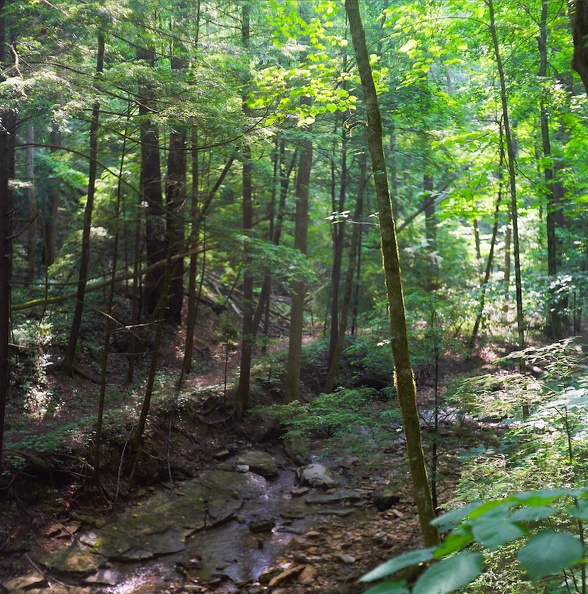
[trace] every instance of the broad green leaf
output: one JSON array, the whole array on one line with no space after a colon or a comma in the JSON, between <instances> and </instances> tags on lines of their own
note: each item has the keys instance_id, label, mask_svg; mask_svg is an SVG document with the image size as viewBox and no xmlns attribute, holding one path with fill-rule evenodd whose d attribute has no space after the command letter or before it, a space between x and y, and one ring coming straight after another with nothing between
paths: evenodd
<instances>
[{"instance_id":1,"label":"broad green leaf","mask_svg":"<svg viewBox=\"0 0 588 594\"><path fill-rule=\"evenodd\" d=\"M506 543L521 537L527 534L525 530L515 523L510 522L491 515L479 517L472 526L472 531L474 539L491 550L495 550Z\"/></svg>"},{"instance_id":2,"label":"broad green leaf","mask_svg":"<svg viewBox=\"0 0 588 594\"><path fill-rule=\"evenodd\" d=\"M478 19L483 19L484 15L484 6L485 5L481 4L475 8L475 14Z\"/></svg>"},{"instance_id":3,"label":"broad green leaf","mask_svg":"<svg viewBox=\"0 0 588 594\"><path fill-rule=\"evenodd\" d=\"M584 498L579 498L581 499L577 499L577 505L569 508L567 510L570 516L584 521L588 520L588 500Z\"/></svg>"},{"instance_id":4,"label":"broad green leaf","mask_svg":"<svg viewBox=\"0 0 588 594\"><path fill-rule=\"evenodd\" d=\"M460 522L470 514L474 510L480 507L482 503L478 501L456 509L436 518L431 521L431 525L439 526L443 530L451 529L452 525Z\"/></svg>"},{"instance_id":5,"label":"broad green leaf","mask_svg":"<svg viewBox=\"0 0 588 594\"><path fill-rule=\"evenodd\" d=\"M538 489L540 490L523 492L512 496L508 499L523 503L528 506L543 506L562 496L568 496L573 492L568 489Z\"/></svg>"},{"instance_id":6,"label":"broad green leaf","mask_svg":"<svg viewBox=\"0 0 588 594\"><path fill-rule=\"evenodd\" d=\"M413 590L413 594L445 594L453 591L466 585L472 581L481 573L483 565L483 557L481 553L461 552L452 557L443 560L428 568L418 579Z\"/></svg>"},{"instance_id":7,"label":"broad green leaf","mask_svg":"<svg viewBox=\"0 0 588 594\"><path fill-rule=\"evenodd\" d=\"M557 573L583 557L583 547L579 540L569 532L561 532L557 533L551 530L546 530L528 539L530 540L518 551L517 556L520 562L533 580L538 580L548 575Z\"/></svg>"},{"instance_id":8,"label":"broad green leaf","mask_svg":"<svg viewBox=\"0 0 588 594\"><path fill-rule=\"evenodd\" d=\"M386 577L404 568L426 562L433 558L435 548L427 548L405 553L382 564L360 578L359 582L367 582L372 581Z\"/></svg>"},{"instance_id":9,"label":"broad green leaf","mask_svg":"<svg viewBox=\"0 0 588 594\"><path fill-rule=\"evenodd\" d=\"M401 582L385 582L377 585L367 590L364 594L409 594L409 591L406 587L406 581L402 580Z\"/></svg>"},{"instance_id":10,"label":"broad green leaf","mask_svg":"<svg viewBox=\"0 0 588 594\"><path fill-rule=\"evenodd\" d=\"M326 106L326 108L329 112L334 113L338 108L336 104L334 103L328 103Z\"/></svg>"},{"instance_id":11,"label":"broad green leaf","mask_svg":"<svg viewBox=\"0 0 588 594\"><path fill-rule=\"evenodd\" d=\"M471 512L468 517L471 520L475 520L480 517L487 514L491 515L494 517L505 518L509 510L514 504L510 499L498 500L491 500L481 505Z\"/></svg>"},{"instance_id":12,"label":"broad green leaf","mask_svg":"<svg viewBox=\"0 0 588 594\"><path fill-rule=\"evenodd\" d=\"M509 518L510 521L515 522L524 522L541 520L552 516L556 514L558 510L549 506L540 506L536 507L527 507L516 510Z\"/></svg>"},{"instance_id":13,"label":"broad green leaf","mask_svg":"<svg viewBox=\"0 0 588 594\"><path fill-rule=\"evenodd\" d=\"M435 549L435 558L440 558L448 555L462 549L473 541L471 527L467 527L460 527L449 533L441 545Z\"/></svg>"}]
</instances>

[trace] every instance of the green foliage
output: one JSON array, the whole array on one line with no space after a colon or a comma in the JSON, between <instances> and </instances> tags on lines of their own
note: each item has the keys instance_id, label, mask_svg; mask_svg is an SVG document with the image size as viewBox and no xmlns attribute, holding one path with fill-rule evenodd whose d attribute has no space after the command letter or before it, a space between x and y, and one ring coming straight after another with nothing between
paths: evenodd
<instances>
[{"instance_id":1,"label":"green foliage","mask_svg":"<svg viewBox=\"0 0 588 594\"><path fill-rule=\"evenodd\" d=\"M356 336L347 337L342 357L342 365L351 376L351 382L361 385L368 377L370 381L392 386L393 362L390 348L388 344L379 343L362 336Z\"/></svg>"},{"instance_id":2,"label":"green foliage","mask_svg":"<svg viewBox=\"0 0 588 594\"><path fill-rule=\"evenodd\" d=\"M557 530L547 527L544 520L555 516L565 526L577 526L576 519L588 505L588 489L545 489L520 493L506 498L474 503L441 516L432 522L447 533L443 543L436 547L406 553L381 565L361 578L361 582L370 582L389 577L411 566L426 566L410 589L404 579L392 579L367 590L366 594L391 594L399 592L417 594L443 594L455 591L474 581L484 571L484 558L487 553L508 545L515 545L519 569L527 574L529 579L544 586L552 581L552 575L575 568L586 561L583 539L567 530ZM482 551L470 551L471 547Z\"/></svg>"}]
</instances>

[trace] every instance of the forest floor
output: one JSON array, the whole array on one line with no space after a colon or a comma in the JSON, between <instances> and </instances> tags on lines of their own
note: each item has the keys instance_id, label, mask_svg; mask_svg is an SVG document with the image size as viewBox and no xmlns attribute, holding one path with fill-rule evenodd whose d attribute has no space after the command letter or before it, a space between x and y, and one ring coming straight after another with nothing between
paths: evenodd
<instances>
[{"instance_id":1,"label":"forest floor","mask_svg":"<svg viewBox=\"0 0 588 594\"><path fill-rule=\"evenodd\" d=\"M252 448L271 451L281 447L280 439L255 443L255 427L233 424L227 400L238 365L236 348L227 352L224 343L215 340L212 326L198 340L195 372L186 378L181 394L210 389L213 396L199 400L198 404L182 403L181 414L171 415L173 391L160 386L161 398L155 400L142 450L131 454L128 445L135 411L143 396L140 387L134 392L124 388L127 369L126 358L114 355L108 372L109 406L112 413L106 426L99 484L90 482L92 433L81 421L94 415L99 384L99 364L88 353L79 360L77 374L70 378L59 373L60 352L49 349L19 357L13 371L15 386L27 386L29 399L23 402L16 394L9 408L7 452L13 464L0 485L0 584L34 570L43 573L53 591L100 592L100 589L71 585L39 566L37 561L43 554L74 540L76 532L111 520L125 508L144 499L167 482L188 480L214 465L215 454L229 447L234 454ZM307 592L356 593L365 589L356 582L361 575L384 560L422 545L401 433L376 456L368 457L359 447L337 437L313 442L313 450L321 461L345 475L346 487L364 489L369 494L382 485L393 488L399 502L388 510L378 511L367 500L351 516L319 515L308 531L291 541L287 550L275 559L264 583L238 586L184 579L180 576L163 591L172 593L241 591L253 594L269 589L276 594ZM461 455L474 447L495 442L497 429L472 420L457 419L449 410L441 418L438 451L439 460L437 489L439 506L450 502L460 479ZM442 364L444 377L455 377L470 373L494 356L489 350L482 359L466 360L454 353L445 353ZM168 338L160 360L170 384L177 375L183 337L176 333ZM419 377L419 404L425 413L433 408L433 378L426 372ZM270 404L274 395L258 388L252 392L253 404ZM432 437L424 420L425 447L430 457ZM281 471L291 471L296 465L282 458ZM66 452L59 441L67 431ZM273 349L284 348L284 343L276 340ZM123 592L150 592L140 588ZM147 353L142 372L148 367ZM38 392L36 403L29 397Z\"/></svg>"}]
</instances>

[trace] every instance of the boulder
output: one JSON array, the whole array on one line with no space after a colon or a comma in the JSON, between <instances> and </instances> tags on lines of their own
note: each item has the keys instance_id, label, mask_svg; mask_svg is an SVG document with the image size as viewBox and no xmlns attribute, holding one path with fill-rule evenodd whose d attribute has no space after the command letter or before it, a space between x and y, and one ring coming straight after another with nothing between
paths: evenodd
<instances>
[{"instance_id":1,"label":"boulder","mask_svg":"<svg viewBox=\"0 0 588 594\"><path fill-rule=\"evenodd\" d=\"M311 462L310 451L306 442L302 436L295 435L293 436L286 436L284 439L284 449L286 453L293 462L298 465L307 465Z\"/></svg>"},{"instance_id":2,"label":"boulder","mask_svg":"<svg viewBox=\"0 0 588 594\"><path fill-rule=\"evenodd\" d=\"M253 515L247 520L247 524L251 532L256 533L271 532L275 525L275 520L267 515Z\"/></svg>"},{"instance_id":3,"label":"boulder","mask_svg":"<svg viewBox=\"0 0 588 594\"><path fill-rule=\"evenodd\" d=\"M265 442L277 439L284 433L284 427L276 415L269 411L256 411L246 418L246 420L240 427L240 431L248 438L257 442Z\"/></svg>"},{"instance_id":4,"label":"boulder","mask_svg":"<svg viewBox=\"0 0 588 594\"><path fill-rule=\"evenodd\" d=\"M275 461L270 454L260 451L250 450L238 456L237 463L240 466L248 466L250 472L268 478L276 477L278 474L278 469Z\"/></svg>"},{"instance_id":5,"label":"boulder","mask_svg":"<svg viewBox=\"0 0 588 594\"><path fill-rule=\"evenodd\" d=\"M315 463L301 467L297 471L298 482L302 485L307 485L314 487L327 489L334 488L339 482L339 477L328 468L321 464Z\"/></svg>"}]
</instances>

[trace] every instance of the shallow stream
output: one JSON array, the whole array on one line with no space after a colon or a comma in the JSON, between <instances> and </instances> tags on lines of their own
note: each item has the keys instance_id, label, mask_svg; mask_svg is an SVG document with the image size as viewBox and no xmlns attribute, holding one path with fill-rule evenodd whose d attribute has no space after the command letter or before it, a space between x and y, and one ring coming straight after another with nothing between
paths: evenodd
<instances>
[{"instance_id":1,"label":"shallow stream","mask_svg":"<svg viewBox=\"0 0 588 594\"><path fill-rule=\"evenodd\" d=\"M215 527L199 531L186 540L186 548L181 552L138 563L112 563L112 578L116 580L116 585L101 588L102 592L110 594L124 594L178 590L189 584L210 584L218 587L217 591L232 592L241 591L246 583L257 581L260 575L272 567L295 535L307 531L312 523L312 509L300 498L292 498L291 493L295 486L295 473L286 469L274 481L256 477L265 484L260 495L257 499L246 500L235 518ZM250 530L247 519L261 515L275 520L275 526L271 532L255 533Z\"/></svg>"}]
</instances>

